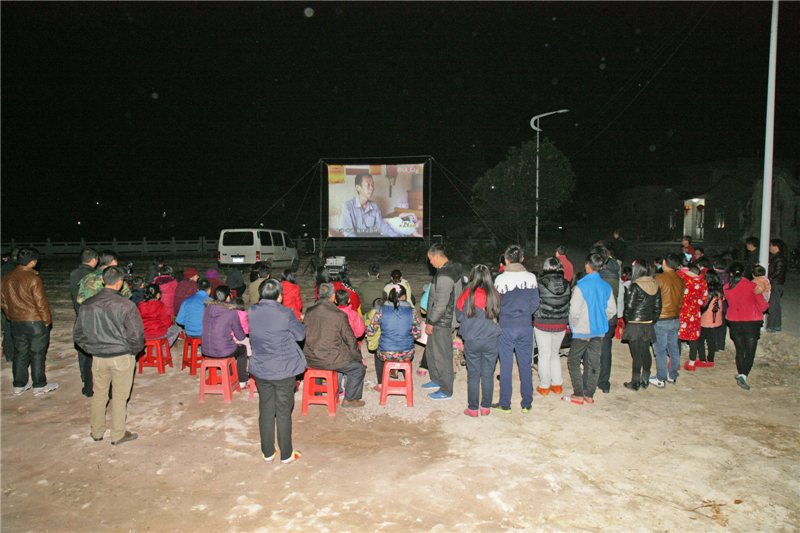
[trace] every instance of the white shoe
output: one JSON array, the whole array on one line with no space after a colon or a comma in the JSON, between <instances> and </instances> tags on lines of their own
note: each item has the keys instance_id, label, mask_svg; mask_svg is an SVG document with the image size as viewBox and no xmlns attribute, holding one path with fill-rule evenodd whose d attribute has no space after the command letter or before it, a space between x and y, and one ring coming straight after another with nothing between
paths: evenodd
<instances>
[{"instance_id":1,"label":"white shoe","mask_svg":"<svg viewBox=\"0 0 800 533\"><path fill-rule=\"evenodd\" d=\"M665 383L657 378L656 376L651 376L649 379L649 383L654 386L658 388L663 388L665 387Z\"/></svg>"},{"instance_id":2,"label":"white shoe","mask_svg":"<svg viewBox=\"0 0 800 533\"><path fill-rule=\"evenodd\" d=\"M39 396L52 391L56 390L58 387L58 383L50 383L45 386L40 388L33 388L33 396Z\"/></svg>"}]
</instances>

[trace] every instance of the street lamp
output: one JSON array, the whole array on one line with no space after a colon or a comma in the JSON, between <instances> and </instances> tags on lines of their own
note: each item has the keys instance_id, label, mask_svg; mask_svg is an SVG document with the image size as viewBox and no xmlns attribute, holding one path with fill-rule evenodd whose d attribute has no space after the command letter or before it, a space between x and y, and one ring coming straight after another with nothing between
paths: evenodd
<instances>
[{"instance_id":1,"label":"street lamp","mask_svg":"<svg viewBox=\"0 0 800 533\"><path fill-rule=\"evenodd\" d=\"M530 122L531 127L537 132L536 172L536 216L535 239L535 251L534 255L538 257L539 235L539 219L538 215L539 211L539 152L540 148L539 133L541 130L539 127L539 119L543 117L555 114L565 113L569 111L568 108L556 111L550 112L538 115L533 117Z\"/></svg>"}]
</instances>

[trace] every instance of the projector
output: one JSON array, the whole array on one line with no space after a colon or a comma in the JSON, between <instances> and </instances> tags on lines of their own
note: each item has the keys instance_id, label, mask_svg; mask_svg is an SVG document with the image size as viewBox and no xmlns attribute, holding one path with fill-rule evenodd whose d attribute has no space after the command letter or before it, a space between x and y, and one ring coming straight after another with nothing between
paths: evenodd
<instances>
[{"instance_id":1,"label":"projector","mask_svg":"<svg viewBox=\"0 0 800 533\"><path fill-rule=\"evenodd\" d=\"M345 256L336 256L327 258L324 267L328 273L335 274L346 273L348 268L347 262Z\"/></svg>"}]
</instances>

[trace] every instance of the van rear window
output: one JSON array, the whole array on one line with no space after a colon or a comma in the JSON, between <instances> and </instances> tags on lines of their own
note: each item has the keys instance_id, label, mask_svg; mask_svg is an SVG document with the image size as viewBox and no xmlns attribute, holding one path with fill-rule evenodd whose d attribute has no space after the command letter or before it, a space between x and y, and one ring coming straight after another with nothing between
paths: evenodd
<instances>
[{"instance_id":1,"label":"van rear window","mask_svg":"<svg viewBox=\"0 0 800 533\"><path fill-rule=\"evenodd\" d=\"M223 236L223 246L252 246L254 243L253 232L249 231L247 232L226 232Z\"/></svg>"}]
</instances>

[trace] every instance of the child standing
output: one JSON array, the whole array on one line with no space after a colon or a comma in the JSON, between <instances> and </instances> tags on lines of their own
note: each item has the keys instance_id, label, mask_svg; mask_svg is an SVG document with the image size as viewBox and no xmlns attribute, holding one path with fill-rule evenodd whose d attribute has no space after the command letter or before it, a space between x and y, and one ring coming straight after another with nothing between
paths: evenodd
<instances>
[{"instance_id":1,"label":"child standing","mask_svg":"<svg viewBox=\"0 0 800 533\"><path fill-rule=\"evenodd\" d=\"M689 347L689 356L690 360L685 363L684 368L688 371L695 371L701 324L700 326L701 310L708 298L708 289L706 281L701 277L699 268L688 260L682 263L685 267L676 273L683 279L685 286L684 297L679 317L680 323L678 339L688 341Z\"/></svg>"},{"instance_id":2,"label":"child standing","mask_svg":"<svg viewBox=\"0 0 800 533\"><path fill-rule=\"evenodd\" d=\"M497 322L501 307L500 296L494 285L490 269L484 265L475 265L471 270L467 287L456 302L456 316L460 324L459 333L464 341L464 350L468 374L468 407L463 413L472 417L485 416L491 413L493 390L493 373L499 354L498 338L502 332Z\"/></svg>"},{"instance_id":3,"label":"child standing","mask_svg":"<svg viewBox=\"0 0 800 533\"><path fill-rule=\"evenodd\" d=\"M752 267L753 281L756 286L754 290L754 294L762 294L765 301L769 302L771 293L771 285L767 275L766 269L760 265L756 265Z\"/></svg>"}]
</instances>

